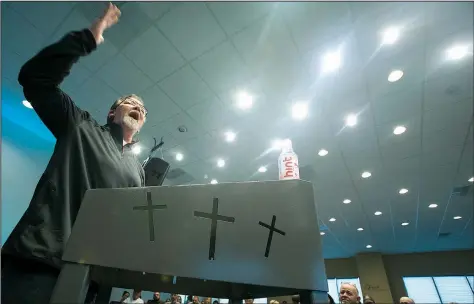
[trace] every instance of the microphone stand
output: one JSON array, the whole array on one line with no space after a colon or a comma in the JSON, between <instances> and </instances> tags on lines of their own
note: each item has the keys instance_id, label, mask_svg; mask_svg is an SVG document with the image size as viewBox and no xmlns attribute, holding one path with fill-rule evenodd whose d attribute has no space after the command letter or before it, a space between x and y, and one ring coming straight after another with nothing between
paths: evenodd
<instances>
[{"instance_id":1,"label":"microphone stand","mask_svg":"<svg viewBox=\"0 0 474 304\"><path fill-rule=\"evenodd\" d=\"M156 138L152 138L154 139L154 146L150 151L149 155L142 164L142 167L145 168L145 167L150 160L153 156L156 150L157 150L163 146L164 145L163 138L164 137L161 137L160 142L157 144Z\"/></svg>"}]
</instances>

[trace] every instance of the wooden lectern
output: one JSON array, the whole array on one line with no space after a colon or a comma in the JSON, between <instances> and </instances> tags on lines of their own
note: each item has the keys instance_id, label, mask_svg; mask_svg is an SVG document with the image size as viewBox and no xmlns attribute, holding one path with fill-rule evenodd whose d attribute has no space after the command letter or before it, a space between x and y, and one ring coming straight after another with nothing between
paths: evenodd
<instances>
[{"instance_id":1,"label":"wooden lectern","mask_svg":"<svg viewBox=\"0 0 474 304\"><path fill-rule=\"evenodd\" d=\"M166 186L139 188L89 190L85 196L63 256L64 264L51 300L51 304L74 303L83 303L91 279L102 285L145 290L228 298L230 303L242 303L242 299L301 294L302 303L327 303L327 281L323 259L312 185L309 181L283 181L228 183L210 185Z\"/></svg>"}]
</instances>

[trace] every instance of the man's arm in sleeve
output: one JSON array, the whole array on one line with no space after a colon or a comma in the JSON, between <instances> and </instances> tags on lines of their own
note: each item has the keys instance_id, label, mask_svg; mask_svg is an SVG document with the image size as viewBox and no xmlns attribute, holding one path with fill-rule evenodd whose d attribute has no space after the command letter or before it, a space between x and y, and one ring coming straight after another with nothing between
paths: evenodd
<instances>
[{"instance_id":1,"label":"man's arm in sleeve","mask_svg":"<svg viewBox=\"0 0 474 304\"><path fill-rule=\"evenodd\" d=\"M83 115L83 111L78 108L67 94L62 91L59 87L62 82L69 74L73 64L77 62L81 56L86 56L97 47L95 38L89 29L83 29L85 30L72 32L63 37L60 41L49 46L42 50L25 64L20 71L18 80L23 87L24 95L43 122L53 134L57 138L72 125L80 121Z\"/></svg>"}]
</instances>

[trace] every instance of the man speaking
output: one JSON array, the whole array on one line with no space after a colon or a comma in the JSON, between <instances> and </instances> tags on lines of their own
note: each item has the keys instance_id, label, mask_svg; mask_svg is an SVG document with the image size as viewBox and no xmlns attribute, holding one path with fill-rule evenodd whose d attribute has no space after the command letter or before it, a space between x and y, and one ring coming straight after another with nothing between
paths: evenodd
<instances>
[{"instance_id":1,"label":"man speaking","mask_svg":"<svg viewBox=\"0 0 474 304\"><path fill-rule=\"evenodd\" d=\"M48 304L62 265L61 259L64 248L79 210L83 196L87 190L98 188L144 187L144 171L131 150L134 144L133 137L144 124L147 113L142 100L136 95L124 96L115 101L109 111L106 125L100 125L85 111L76 106L69 96L58 87L81 56L86 56L96 49L104 40L103 35L104 31L117 23L121 13L116 6L110 4L103 15L88 29L69 33L58 42L43 49L23 66L19 74L19 81L23 88L24 94L39 117L56 138L55 149L47 167L39 181L29 206L2 248L2 284L1 303L25 303ZM98 104L110 101L94 100ZM91 91L90 99L94 99L94 95Z\"/></svg>"}]
</instances>

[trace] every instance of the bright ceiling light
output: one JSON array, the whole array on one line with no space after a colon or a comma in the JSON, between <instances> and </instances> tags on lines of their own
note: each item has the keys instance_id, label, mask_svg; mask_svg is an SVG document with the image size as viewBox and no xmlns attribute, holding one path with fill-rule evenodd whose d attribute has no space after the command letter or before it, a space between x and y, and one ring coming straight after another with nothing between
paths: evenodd
<instances>
[{"instance_id":1,"label":"bright ceiling light","mask_svg":"<svg viewBox=\"0 0 474 304\"><path fill-rule=\"evenodd\" d=\"M33 108L31 104L27 100L23 100L22 103L24 106L30 109L32 109Z\"/></svg>"},{"instance_id":2,"label":"bright ceiling light","mask_svg":"<svg viewBox=\"0 0 474 304\"><path fill-rule=\"evenodd\" d=\"M334 71L340 68L341 64L342 64L340 51L336 51L338 52L333 52L325 54L322 60L322 68L323 72L329 72Z\"/></svg>"},{"instance_id":3,"label":"bright ceiling light","mask_svg":"<svg viewBox=\"0 0 474 304\"><path fill-rule=\"evenodd\" d=\"M263 173L267 172L267 168L263 166L259 167L258 171L261 173Z\"/></svg>"},{"instance_id":4,"label":"bright ceiling light","mask_svg":"<svg viewBox=\"0 0 474 304\"><path fill-rule=\"evenodd\" d=\"M246 92L242 91L238 93L236 98L237 100L237 106L241 109L246 110L251 108L253 104L253 97Z\"/></svg>"},{"instance_id":5,"label":"bright ceiling light","mask_svg":"<svg viewBox=\"0 0 474 304\"><path fill-rule=\"evenodd\" d=\"M458 220L462 218L461 216L457 216L453 217L454 220Z\"/></svg>"},{"instance_id":6,"label":"bright ceiling light","mask_svg":"<svg viewBox=\"0 0 474 304\"><path fill-rule=\"evenodd\" d=\"M403 71L399 70L394 70L389 74L388 79L389 82L395 82L399 80L403 77Z\"/></svg>"},{"instance_id":7,"label":"bright ceiling light","mask_svg":"<svg viewBox=\"0 0 474 304\"><path fill-rule=\"evenodd\" d=\"M431 204L427 207L432 208L436 208L439 206L436 204Z\"/></svg>"},{"instance_id":8,"label":"bright ceiling light","mask_svg":"<svg viewBox=\"0 0 474 304\"><path fill-rule=\"evenodd\" d=\"M296 120L301 120L305 119L308 115L308 105L307 103L299 102L297 103L295 103L292 107L292 117Z\"/></svg>"},{"instance_id":9,"label":"bright ceiling light","mask_svg":"<svg viewBox=\"0 0 474 304\"><path fill-rule=\"evenodd\" d=\"M403 226L406 226L410 224L408 222L404 222L400 224Z\"/></svg>"},{"instance_id":10,"label":"bright ceiling light","mask_svg":"<svg viewBox=\"0 0 474 304\"><path fill-rule=\"evenodd\" d=\"M358 228L357 231L363 231L365 229L361 228Z\"/></svg>"},{"instance_id":11,"label":"bright ceiling light","mask_svg":"<svg viewBox=\"0 0 474 304\"><path fill-rule=\"evenodd\" d=\"M228 142L233 142L236 138L236 133L235 133L231 131L226 131L224 135L225 135L225 140Z\"/></svg>"},{"instance_id":12,"label":"bright ceiling light","mask_svg":"<svg viewBox=\"0 0 474 304\"><path fill-rule=\"evenodd\" d=\"M470 183L474 182L474 177L472 177L467 181L470 182L472 182Z\"/></svg>"},{"instance_id":13,"label":"bright ceiling light","mask_svg":"<svg viewBox=\"0 0 474 304\"><path fill-rule=\"evenodd\" d=\"M222 168L223 167L225 166L225 160L221 159L218 159L217 164L217 166Z\"/></svg>"},{"instance_id":14,"label":"bright ceiling light","mask_svg":"<svg viewBox=\"0 0 474 304\"><path fill-rule=\"evenodd\" d=\"M346 126L352 127L356 125L357 123L357 116L353 114L349 114L346 118Z\"/></svg>"},{"instance_id":15,"label":"bright ceiling light","mask_svg":"<svg viewBox=\"0 0 474 304\"><path fill-rule=\"evenodd\" d=\"M330 218L329 220L330 222L334 222L337 220L334 218Z\"/></svg>"},{"instance_id":16,"label":"bright ceiling light","mask_svg":"<svg viewBox=\"0 0 474 304\"><path fill-rule=\"evenodd\" d=\"M459 60L466 56L468 54L468 50L467 46L455 46L447 50L446 55L448 60Z\"/></svg>"},{"instance_id":17,"label":"bright ceiling light","mask_svg":"<svg viewBox=\"0 0 474 304\"><path fill-rule=\"evenodd\" d=\"M325 232L320 232L321 237L322 236L325 235Z\"/></svg>"},{"instance_id":18,"label":"bright ceiling light","mask_svg":"<svg viewBox=\"0 0 474 304\"><path fill-rule=\"evenodd\" d=\"M408 189L403 188L399 190L399 194L403 194L401 195L408 193Z\"/></svg>"},{"instance_id":19,"label":"bright ceiling light","mask_svg":"<svg viewBox=\"0 0 474 304\"><path fill-rule=\"evenodd\" d=\"M177 153L175 157L175 158L177 161L181 161L183 158L183 154L179 153Z\"/></svg>"},{"instance_id":20,"label":"bright ceiling light","mask_svg":"<svg viewBox=\"0 0 474 304\"><path fill-rule=\"evenodd\" d=\"M141 152L141 146L137 144L135 144L132 149L132 152L136 155L140 154Z\"/></svg>"},{"instance_id":21,"label":"bright ceiling light","mask_svg":"<svg viewBox=\"0 0 474 304\"><path fill-rule=\"evenodd\" d=\"M366 171L362 173L361 176L363 178L367 178L371 177L371 173L367 171Z\"/></svg>"},{"instance_id":22,"label":"bright ceiling light","mask_svg":"<svg viewBox=\"0 0 474 304\"><path fill-rule=\"evenodd\" d=\"M371 247L372 249L372 245L367 245L366 248L370 249Z\"/></svg>"},{"instance_id":23,"label":"bright ceiling light","mask_svg":"<svg viewBox=\"0 0 474 304\"><path fill-rule=\"evenodd\" d=\"M377 211L373 214L377 216L382 215L382 212L378 211Z\"/></svg>"},{"instance_id":24,"label":"bright ceiling light","mask_svg":"<svg viewBox=\"0 0 474 304\"><path fill-rule=\"evenodd\" d=\"M272 150L280 150L284 148L285 147L291 147L292 143L290 139L277 139L272 142Z\"/></svg>"},{"instance_id":25,"label":"bright ceiling light","mask_svg":"<svg viewBox=\"0 0 474 304\"><path fill-rule=\"evenodd\" d=\"M406 127L404 126L396 126L393 131L393 134L398 135L402 134L406 131Z\"/></svg>"},{"instance_id":26,"label":"bright ceiling light","mask_svg":"<svg viewBox=\"0 0 474 304\"><path fill-rule=\"evenodd\" d=\"M398 40L400 33L399 29L395 27L390 27L385 30L383 34L382 43L384 45L390 45L394 43Z\"/></svg>"},{"instance_id":27,"label":"bright ceiling light","mask_svg":"<svg viewBox=\"0 0 474 304\"><path fill-rule=\"evenodd\" d=\"M210 182L210 184L216 184L219 182L215 179L212 179Z\"/></svg>"},{"instance_id":28,"label":"bright ceiling light","mask_svg":"<svg viewBox=\"0 0 474 304\"><path fill-rule=\"evenodd\" d=\"M345 204L350 204L351 202L351 200L349 199L344 199L343 202Z\"/></svg>"},{"instance_id":29,"label":"bright ceiling light","mask_svg":"<svg viewBox=\"0 0 474 304\"><path fill-rule=\"evenodd\" d=\"M319 156L326 156L328 153L328 151L324 149L321 149L318 153Z\"/></svg>"}]
</instances>

